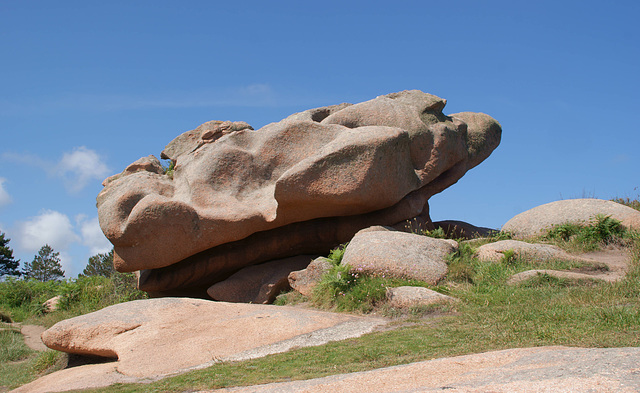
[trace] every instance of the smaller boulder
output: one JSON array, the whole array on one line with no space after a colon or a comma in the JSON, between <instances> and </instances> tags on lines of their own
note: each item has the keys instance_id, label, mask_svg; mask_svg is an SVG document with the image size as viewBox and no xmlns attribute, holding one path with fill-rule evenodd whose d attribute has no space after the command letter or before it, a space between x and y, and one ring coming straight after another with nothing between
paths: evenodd
<instances>
[{"instance_id":1,"label":"smaller boulder","mask_svg":"<svg viewBox=\"0 0 640 393\"><path fill-rule=\"evenodd\" d=\"M512 218L501 228L519 238L523 238L545 234L551 228L556 225L561 225L566 223L587 224L600 214L620 221L626 228L640 230L640 212L630 207L612 201L595 199L573 199L553 202L536 207L519 214Z\"/></svg>"},{"instance_id":2,"label":"smaller boulder","mask_svg":"<svg viewBox=\"0 0 640 393\"><path fill-rule=\"evenodd\" d=\"M42 308L43 306L43 312L47 313L55 311L58 309L59 303L62 298L61 294L54 297L49 299L43 303Z\"/></svg>"},{"instance_id":3,"label":"smaller boulder","mask_svg":"<svg viewBox=\"0 0 640 393\"><path fill-rule=\"evenodd\" d=\"M560 248L554 245L542 244L534 244L516 240L504 240L491 243L489 243L479 247L476 252L476 257L480 260L486 262L500 262L504 257L505 253L509 250L514 251L514 257L527 257L536 259L542 261L548 261L553 259L562 260L582 260L592 262L592 261L569 254Z\"/></svg>"},{"instance_id":4,"label":"smaller boulder","mask_svg":"<svg viewBox=\"0 0 640 393\"><path fill-rule=\"evenodd\" d=\"M599 281L604 281L602 278L587 274L573 272L553 270L539 270L530 270L522 272L515 274L508 279L507 284L510 285L514 285L519 284L537 276L545 274L556 278L565 279L576 280Z\"/></svg>"},{"instance_id":5,"label":"smaller boulder","mask_svg":"<svg viewBox=\"0 0 640 393\"><path fill-rule=\"evenodd\" d=\"M324 274L331 269L332 264L328 258L320 257L315 259L308 265L306 269L291 272L288 277L289 284L292 289L307 297L311 296L314 288L321 279Z\"/></svg>"},{"instance_id":6,"label":"smaller boulder","mask_svg":"<svg viewBox=\"0 0 640 393\"><path fill-rule=\"evenodd\" d=\"M307 267L311 260L316 256L310 255L303 255L284 259L272 261L242 269L223 281L216 283L207 290L208 295L216 300L237 303L269 304L273 302L278 294L289 288L288 276L293 271L299 270Z\"/></svg>"},{"instance_id":7,"label":"smaller boulder","mask_svg":"<svg viewBox=\"0 0 640 393\"><path fill-rule=\"evenodd\" d=\"M431 284L435 284L444 278L447 272L446 256L457 250L458 246L457 242L450 240L436 239L424 236L408 233L392 231L370 231L364 230L357 233L347 246L341 263L350 265L354 269L360 272L376 275L420 280Z\"/></svg>"},{"instance_id":8,"label":"smaller boulder","mask_svg":"<svg viewBox=\"0 0 640 393\"><path fill-rule=\"evenodd\" d=\"M388 288L386 294L387 301L389 306L397 308L407 308L415 306L422 306L440 303L449 303L458 301L458 299L448 296L424 287L402 286L403 287L392 288Z\"/></svg>"}]
</instances>

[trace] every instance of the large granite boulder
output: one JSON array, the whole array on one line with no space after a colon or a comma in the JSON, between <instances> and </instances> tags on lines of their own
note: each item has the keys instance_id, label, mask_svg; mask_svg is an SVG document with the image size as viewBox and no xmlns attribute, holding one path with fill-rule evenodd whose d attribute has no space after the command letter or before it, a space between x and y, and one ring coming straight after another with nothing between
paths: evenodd
<instances>
[{"instance_id":1,"label":"large granite boulder","mask_svg":"<svg viewBox=\"0 0 640 393\"><path fill-rule=\"evenodd\" d=\"M104 182L105 187L97 198L100 226L114 246L114 266L121 272L141 270L139 288L158 295L187 291L204 293L212 284L223 280L244 267L301 254L325 254L332 248L349 240L358 230L374 225L401 226L407 220L421 221L429 230L428 199L456 182L470 169L482 162L499 145L501 126L487 114L467 112L444 116L445 100L416 90L388 94L356 105L344 104L308 110L255 130L243 122L209 122L174 139L161 155L176 165L170 177L164 173L158 160L153 157L143 158Z\"/></svg>"},{"instance_id":2,"label":"large granite boulder","mask_svg":"<svg viewBox=\"0 0 640 393\"><path fill-rule=\"evenodd\" d=\"M612 201L596 199L572 199L557 201L538 206L517 215L504 224L501 230L509 232L519 238L543 235L554 226L567 223L588 224L598 215L610 216L614 219L621 221L622 225L631 229L640 230L640 212L630 207Z\"/></svg>"},{"instance_id":3,"label":"large granite boulder","mask_svg":"<svg viewBox=\"0 0 640 393\"><path fill-rule=\"evenodd\" d=\"M352 271L371 275L419 280L432 284L436 284L444 278L448 271L446 256L458 250L458 244L455 240L438 239L420 235L396 231L369 231L365 229L356 234L346 248L340 264L352 266Z\"/></svg>"}]
</instances>

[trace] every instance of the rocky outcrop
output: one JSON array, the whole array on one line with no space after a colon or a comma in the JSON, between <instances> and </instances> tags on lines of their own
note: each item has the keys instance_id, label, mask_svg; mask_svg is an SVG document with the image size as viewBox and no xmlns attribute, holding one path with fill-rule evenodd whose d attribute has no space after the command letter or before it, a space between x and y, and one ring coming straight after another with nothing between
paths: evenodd
<instances>
[{"instance_id":1,"label":"rocky outcrop","mask_svg":"<svg viewBox=\"0 0 640 393\"><path fill-rule=\"evenodd\" d=\"M425 236L395 231L368 231L364 230L356 234L346 248L341 263L342 264L351 266L353 272L388 277L393 277L420 280L430 284L436 284L446 276L448 270L445 257L458 249L457 241L431 238Z\"/></svg>"},{"instance_id":2,"label":"rocky outcrop","mask_svg":"<svg viewBox=\"0 0 640 393\"><path fill-rule=\"evenodd\" d=\"M501 231L507 231L519 238L523 238L545 234L553 226L567 223L588 224L598 215L610 216L615 219L620 221L624 227L640 230L640 212L627 206L611 201L595 199L571 199L553 202L533 208L517 215L504 224Z\"/></svg>"},{"instance_id":3,"label":"rocky outcrop","mask_svg":"<svg viewBox=\"0 0 640 393\"><path fill-rule=\"evenodd\" d=\"M216 300L231 302L236 302L262 304L268 304L273 302L278 294L290 288L288 278L291 272L305 269L315 256L303 255L280 260L276 260L258 265L250 266L239 271L227 279L211 286L207 291L210 297Z\"/></svg>"},{"instance_id":4,"label":"rocky outcrop","mask_svg":"<svg viewBox=\"0 0 640 393\"><path fill-rule=\"evenodd\" d=\"M487 158L500 142L501 126L486 114L465 112L447 116L442 113L446 100L414 90L391 94L353 105L344 104L308 110L253 131L245 122L209 122L174 139L161 154L176 165L171 176L166 176L156 158L147 157L131 165L122 173L106 180L97 201L101 228L114 247L114 265L118 271L140 271L139 287L157 295L187 291L205 293L206 289L245 267L301 254L325 255L331 248L348 241L358 230L374 225L402 226L410 218L429 230L428 198L458 181L466 172Z\"/></svg>"},{"instance_id":5,"label":"rocky outcrop","mask_svg":"<svg viewBox=\"0 0 640 393\"><path fill-rule=\"evenodd\" d=\"M116 359L115 370L124 376L151 378L212 364L218 361L250 359L288 350L294 347L320 345L330 341L356 337L384 324L384 320L280 306L218 302L197 299L173 298L139 300L110 306L98 311L59 322L42 334L43 341L49 348L75 354L101 356Z\"/></svg>"}]
</instances>

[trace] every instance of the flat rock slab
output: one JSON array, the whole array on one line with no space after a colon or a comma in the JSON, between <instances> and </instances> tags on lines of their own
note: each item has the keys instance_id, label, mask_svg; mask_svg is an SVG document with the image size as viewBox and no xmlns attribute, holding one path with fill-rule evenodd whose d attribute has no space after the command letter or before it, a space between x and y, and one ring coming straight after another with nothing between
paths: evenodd
<instances>
[{"instance_id":1,"label":"flat rock slab","mask_svg":"<svg viewBox=\"0 0 640 393\"><path fill-rule=\"evenodd\" d=\"M295 347L319 345L332 341L360 336L385 323L383 319L369 318L281 306L217 302L199 299L177 298L160 298L134 301L107 307L99 311L59 322L42 334L43 342L50 348L71 353L112 357L119 359L107 371L125 377L153 379L211 365L219 361L243 360L286 351ZM49 381L55 384L57 373L71 373L72 368L51 374ZM96 366L107 367L102 365L83 366L91 374ZM69 389L63 384L51 391L60 391ZM92 376L84 379L89 383L97 377ZM75 377L83 379L81 369Z\"/></svg>"},{"instance_id":2,"label":"flat rock slab","mask_svg":"<svg viewBox=\"0 0 640 393\"><path fill-rule=\"evenodd\" d=\"M309 380L216 390L215 392L289 393L364 392L488 392L640 392L640 348L593 348L539 347L537 348L514 349L439 359L357 373L337 375Z\"/></svg>"},{"instance_id":3,"label":"flat rock slab","mask_svg":"<svg viewBox=\"0 0 640 393\"><path fill-rule=\"evenodd\" d=\"M504 257L506 251L510 250L514 252L514 257L528 257L539 261L562 260L569 260L580 261L590 263L595 261L569 254L557 246L548 244L529 243L516 240L502 240L495 242L486 244L479 247L476 252L476 256L482 261L489 262L500 262Z\"/></svg>"},{"instance_id":4,"label":"flat rock slab","mask_svg":"<svg viewBox=\"0 0 640 393\"><path fill-rule=\"evenodd\" d=\"M604 280L601 276L574 272L543 269L536 269L534 270L529 270L518 273L510 277L506 284L511 285L515 285L526 281L539 275L546 275L560 279L581 280L604 281Z\"/></svg>"}]
</instances>

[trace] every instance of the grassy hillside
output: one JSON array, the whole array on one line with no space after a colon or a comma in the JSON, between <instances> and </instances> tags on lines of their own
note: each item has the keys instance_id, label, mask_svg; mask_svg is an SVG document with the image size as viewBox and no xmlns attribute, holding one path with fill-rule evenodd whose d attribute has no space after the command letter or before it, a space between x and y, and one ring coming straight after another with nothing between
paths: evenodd
<instances>
[{"instance_id":1,"label":"grassy hillside","mask_svg":"<svg viewBox=\"0 0 640 393\"><path fill-rule=\"evenodd\" d=\"M460 299L456 305L441 305L401 310L389 308L385 303L382 288L407 284L400 280L390 281L380 277L354 276L349 269L339 267L321 283L324 289L308 299L294 294L282 294L278 302L284 304L302 302L326 309L375 314L392 318L391 329L317 347L303 348L250 361L219 363L209 368L188 373L149 384L116 385L99 391L118 392L176 392L310 378L333 374L365 370L422 360L508 348L553 345L592 347L640 346L640 234L620 229L612 221L602 217L587 227L560 227L544 240L572 251L606 248L630 253L630 265L626 278L614 283L559 279L546 275L541 275L519 285L510 286L505 283L512 274L531 269L586 269L581 264L561 261L539 262L507 255L500 263L482 263L473 256L479 242L462 243L459 252L448 260L450 273L444 282L430 288ZM62 291L69 299L67 308L50 314L42 314L37 308L40 301L55 292L48 291L46 296L34 295L28 306L6 305L5 296L21 284L11 283L15 288L0 287L0 311L23 320L48 326L57 320L105 306L104 293L116 293L113 284L101 279L73 284L83 289ZM22 348L14 332L2 336L16 348L0 359L0 386L11 388L34 378L52 365L64 363L58 355L37 355ZM486 242L506 238L509 234L499 234ZM131 295L113 297L110 301L120 301ZM627 201L630 206L640 207L638 201ZM330 256L338 261L341 253L337 252ZM428 286L423 283L411 282L410 284Z\"/></svg>"}]
</instances>

